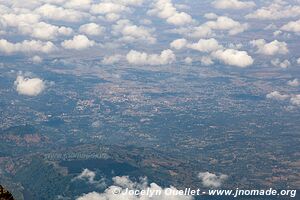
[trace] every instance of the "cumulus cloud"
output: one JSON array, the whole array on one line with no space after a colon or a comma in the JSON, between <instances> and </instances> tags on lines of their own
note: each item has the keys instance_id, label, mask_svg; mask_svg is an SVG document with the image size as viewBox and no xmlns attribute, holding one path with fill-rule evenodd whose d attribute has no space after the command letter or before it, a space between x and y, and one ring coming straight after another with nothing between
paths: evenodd
<instances>
[{"instance_id":1,"label":"cumulus cloud","mask_svg":"<svg viewBox=\"0 0 300 200\"><path fill-rule=\"evenodd\" d=\"M118 177L118 176L113 178L113 185L107 188L103 193L93 192L86 194L84 194L75 200L93 200L98 199L98 200L102 199L111 200L121 200L119 199L128 200L183 200L193 200L193 197L189 196L179 195L168 195L167 191L171 191L174 193L179 192L175 187L171 186L168 188L163 188L155 183L148 184L148 182L146 178L141 179L139 182L134 182L130 180L128 176ZM154 196L146 195L133 195L125 193L126 187L130 190L137 190L152 191L156 193L152 195Z\"/></svg>"},{"instance_id":2,"label":"cumulus cloud","mask_svg":"<svg viewBox=\"0 0 300 200\"><path fill-rule=\"evenodd\" d=\"M128 8L125 6L124 5L111 2L100 2L102 3L92 5L91 10L92 13L95 14L102 14L115 13L119 13L127 10L128 12Z\"/></svg>"},{"instance_id":3,"label":"cumulus cloud","mask_svg":"<svg viewBox=\"0 0 300 200\"><path fill-rule=\"evenodd\" d=\"M92 171L88 169L83 169L83 171L77 176L72 179L72 181L81 180L87 181L90 184L92 184L99 188L105 188L106 186L105 179L103 178L99 179L101 180L96 180L96 172Z\"/></svg>"},{"instance_id":4,"label":"cumulus cloud","mask_svg":"<svg viewBox=\"0 0 300 200\"><path fill-rule=\"evenodd\" d=\"M113 13L108 13L105 17L107 21L112 22L119 20L121 16L119 14Z\"/></svg>"},{"instance_id":5,"label":"cumulus cloud","mask_svg":"<svg viewBox=\"0 0 300 200\"><path fill-rule=\"evenodd\" d=\"M117 2L123 5L130 6L141 6L143 4L144 0L109 0L113 2Z\"/></svg>"},{"instance_id":6,"label":"cumulus cloud","mask_svg":"<svg viewBox=\"0 0 300 200\"><path fill-rule=\"evenodd\" d=\"M96 174L95 172L88 169L84 169L78 176L73 179L73 180L80 179L88 180L88 182L93 183L95 180Z\"/></svg>"},{"instance_id":7,"label":"cumulus cloud","mask_svg":"<svg viewBox=\"0 0 300 200\"><path fill-rule=\"evenodd\" d=\"M38 23L40 19L40 15L31 13L26 13L16 14L11 11L8 13L0 15L1 23L4 26L15 27L19 27L20 25L27 24L34 24Z\"/></svg>"},{"instance_id":8,"label":"cumulus cloud","mask_svg":"<svg viewBox=\"0 0 300 200\"><path fill-rule=\"evenodd\" d=\"M85 10L89 9L92 3L92 0L68 0L64 5L64 7L74 9L81 10Z\"/></svg>"},{"instance_id":9,"label":"cumulus cloud","mask_svg":"<svg viewBox=\"0 0 300 200\"><path fill-rule=\"evenodd\" d=\"M271 99L279 100L281 101L285 100L289 98L289 95L283 94L281 94L281 93L277 91L274 91L266 95L266 98Z\"/></svg>"},{"instance_id":10,"label":"cumulus cloud","mask_svg":"<svg viewBox=\"0 0 300 200\"><path fill-rule=\"evenodd\" d=\"M207 13L203 16L207 19L217 19L218 17L218 15L214 13Z\"/></svg>"},{"instance_id":11,"label":"cumulus cloud","mask_svg":"<svg viewBox=\"0 0 300 200\"><path fill-rule=\"evenodd\" d=\"M93 40L89 40L85 35L77 35L73 37L74 38L70 40L66 40L61 43L62 47L64 47L65 49L69 49L82 50L91 47L95 45L95 42Z\"/></svg>"},{"instance_id":12,"label":"cumulus cloud","mask_svg":"<svg viewBox=\"0 0 300 200\"><path fill-rule=\"evenodd\" d=\"M278 67L284 68L288 68L291 64L289 61L289 60L286 59L282 61L279 60L281 59L275 58L277 59L272 59L271 62L272 65Z\"/></svg>"},{"instance_id":13,"label":"cumulus cloud","mask_svg":"<svg viewBox=\"0 0 300 200\"><path fill-rule=\"evenodd\" d=\"M148 12L149 15L154 15L159 17L160 18L165 19L167 23L175 25L180 26L192 23L193 20L191 16L188 14L184 12L180 12L176 10L178 9L173 5L172 0L156 0L156 1L153 6L154 8L149 11Z\"/></svg>"},{"instance_id":14,"label":"cumulus cloud","mask_svg":"<svg viewBox=\"0 0 300 200\"><path fill-rule=\"evenodd\" d=\"M201 39L196 43L189 44L187 45L189 49L190 48L201 52L211 52L219 49L222 48L222 45L219 45L218 41L216 39L212 38L208 39Z\"/></svg>"},{"instance_id":15,"label":"cumulus cloud","mask_svg":"<svg viewBox=\"0 0 300 200\"><path fill-rule=\"evenodd\" d=\"M220 9L237 9L235 10L251 8L256 6L255 2L251 1L247 1L231 0L216 0L212 2L212 4L215 8Z\"/></svg>"},{"instance_id":16,"label":"cumulus cloud","mask_svg":"<svg viewBox=\"0 0 300 200\"><path fill-rule=\"evenodd\" d=\"M165 65L173 63L176 59L176 57L172 50L168 49L163 51L162 50L161 54L148 54L144 52L137 52L139 51L132 50L128 53L126 57L127 61L131 64L140 65Z\"/></svg>"},{"instance_id":17,"label":"cumulus cloud","mask_svg":"<svg viewBox=\"0 0 300 200\"><path fill-rule=\"evenodd\" d=\"M292 21L282 26L280 29L284 31L298 33L296 34L300 34L300 20L296 21Z\"/></svg>"},{"instance_id":18,"label":"cumulus cloud","mask_svg":"<svg viewBox=\"0 0 300 200\"><path fill-rule=\"evenodd\" d=\"M19 43L12 43L4 39L1 39L0 42L0 52L3 52L7 54L18 53L18 52L27 53L32 53L36 52L49 53L54 51L57 49L55 45L51 42L45 42L33 40L29 41L30 40L24 40L23 42Z\"/></svg>"},{"instance_id":19,"label":"cumulus cloud","mask_svg":"<svg viewBox=\"0 0 300 200\"><path fill-rule=\"evenodd\" d=\"M44 4L36 9L35 12L36 13L47 19L55 20L59 21L74 22L78 22L85 18L89 16L87 13L82 12L72 9L68 9L54 5L48 4Z\"/></svg>"},{"instance_id":20,"label":"cumulus cloud","mask_svg":"<svg viewBox=\"0 0 300 200\"><path fill-rule=\"evenodd\" d=\"M179 25L183 25L189 23L193 22L192 21L192 19L190 15L184 12L178 12L180 13L176 13L168 18L167 17L167 22L170 24Z\"/></svg>"},{"instance_id":21,"label":"cumulus cloud","mask_svg":"<svg viewBox=\"0 0 300 200\"><path fill-rule=\"evenodd\" d=\"M191 64L193 61L194 60L190 57L186 57L184 60L185 63L187 64Z\"/></svg>"},{"instance_id":22,"label":"cumulus cloud","mask_svg":"<svg viewBox=\"0 0 300 200\"><path fill-rule=\"evenodd\" d=\"M35 38L47 40L55 39L57 37L63 35L61 36L66 36L71 35L73 31L71 28L62 26L61 27L52 25L44 22L38 22L40 23L32 24L24 24L19 26L19 29L22 34L26 34L31 36Z\"/></svg>"},{"instance_id":23,"label":"cumulus cloud","mask_svg":"<svg viewBox=\"0 0 300 200\"><path fill-rule=\"evenodd\" d=\"M8 13L10 14L5 14L0 16L0 25L1 23L4 28L10 27L15 28L19 31L20 34L29 35L32 37L40 39L48 40L56 38L57 36L64 35L69 35L72 33L72 29L68 27L62 26L57 26L44 22L40 22L40 15L37 14L27 13L18 14L14 13Z\"/></svg>"},{"instance_id":24,"label":"cumulus cloud","mask_svg":"<svg viewBox=\"0 0 300 200\"><path fill-rule=\"evenodd\" d=\"M213 21L208 21L205 23L197 27L195 27L193 31L190 35L193 37L199 38L208 37L212 35L214 30L221 31L228 31L228 34L231 35L235 35L239 33L241 33L248 29L249 25L246 23L241 24L240 22L236 21L229 17L225 16L219 16Z\"/></svg>"},{"instance_id":25,"label":"cumulus cloud","mask_svg":"<svg viewBox=\"0 0 300 200\"><path fill-rule=\"evenodd\" d=\"M273 1L269 6L263 7L258 9L252 13L246 15L246 18L251 19L270 20L276 20L286 18L296 17L300 16L300 6L296 5L291 5L287 4L286 5L284 1Z\"/></svg>"},{"instance_id":26,"label":"cumulus cloud","mask_svg":"<svg viewBox=\"0 0 300 200\"><path fill-rule=\"evenodd\" d=\"M209 37L213 35L213 30L209 27L204 24L205 25L201 25L193 28L193 29L190 34L190 31L188 31L187 35L188 35L195 38L204 38Z\"/></svg>"},{"instance_id":27,"label":"cumulus cloud","mask_svg":"<svg viewBox=\"0 0 300 200\"><path fill-rule=\"evenodd\" d=\"M183 48L187 45L187 40L183 38L181 39L177 39L170 43L170 47L175 49L178 50L182 49Z\"/></svg>"},{"instance_id":28,"label":"cumulus cloud","mask_svg":"<svg viewBox=\"0 0 300 200\"><path fill-rule=\"evenodd\" d=\"M241 23L230 18L226 16L220 16L215 20L217 21L209 21L204 24L204 26L208 26L210 28L216 30L226 30L228 31L230 35L235 35L239 33L243 32L248 29L248 25L247 23L241 24Z\"/></svg>"},{"instance_id":29,"label":"cumulus cloud","mask_svg":"<svg viewBox=\"0 0 300 200\"><path fill-rule=\"evenodd\" d=\"M208 66L214 64L214 63L211 57L209 56L204 56L200 58L201 64L205 66Z\"/></svg>"},{"instance_id":30,"label":"cumulus cloud","mask_svg":"<svg viewBox=\"0 0 300 200\"><path fill-rule=\"evenodd\" d=\"M257 52L258 53L266 55L287 54L289 51L287 45L285 42L280 42L276 40L272 41L273 42L268 43L263 39L259 39L257 40L253 40L249 43L251 44L258 49Z\"/></svg>"},{"instance_id":31,"label":"cumulus cloud","mask_svg":"<svg viewBox=\"0 0 300 200\"><path fill-rule=\"evenodd\" d=\"M39 56L36 55L34 56L30 59L33 63L38 64L43 62L43 59Z\"/></svg>"},{"instance_id":32,"label":"cumulus cloud","mask_svg":"<svg viewBox=\"0 0 300 200\"><path fill-rule=\"evenodd\" d=\"M276 37L282 34L282 31L280 30L275 31L273 32L273 36Z\"/></svg>"},{"instance_id":33,"label":"cumulus cloud","mask_svg":"<svg viewBox=\"0 0 300 200\"><path fill-rule=\"evenodd\" d=\"M300 58L297 59L297 64L300 64Z\"/></svg>"},{"instance_id":34,"label":"cumulus cloud","mask_svg":"<svg viewBox=\"0 0 300 200\"><path fill-rule=\"evenodd\" d=\"M19 75L16 79L14 83L17 92L22 95L31 96L36 96L40 94L45 88L45 83L42 79L38 78L27 78L23 76Z\"/></svg>"},{"instance_id":35,"label":"cumulus cloud","mask_svg":"<svg viewBox=\"0 0 300 200\"><path fill-rule=\"evenodd\" d=\"M298 79L294 79L287 82L287 83L289 86L296 87L300 86L300 83Z\"/></svg>"},{"instance_id":36,"label":"cumulus cloud","mask_svg":"<svg viewBox=\"0 0 300 200\"><path fill-rule=\"evenodd\" d=\"M106 64L106 65L118 63L123 57L122 55L116 54L117 55L108 56L104 57L102 61L102 64Z\"/></svg>"},{"instance_id":37,"label":"cumulus cloud","mask_svg":"<svg viewBox=\"0 0 300 200\"><path fill-rule=\"evenodd\" d=\"M202 181L203 186L211 188L217 188L221 186L228 178L228 176L224 174L219 175L219 176L215 174L208 172L200 172L198 175L198 176Z\"/></svg>"},{"instance_id":38,"label":"cumulus cloud","mask_svg":"<svg viewBox=\"0 0 300 200\"><path fill-rule=\"evenodd\" d=\"M153 30L147 28L143 26L138 26L133 24L128 20L119 20L113 27L113 31L112 31L114 35L122 35L121 41L122 40L127 42L140 41L146 42L150 44L154 44L156 42L156 38L153 35Z\"/></svg>"},{"instance_id":39,"label":"cumulus cloud","mask_svg":"<svg viewBox=\"0 0 300 200\"><path fill-rule=\"evenodd\" d=\"M245 51L241 51L233 49L221 49L212 53L212 55L214 58L219 60L228 65L230 65L238 67L243 67L241 68L247 67L253 64L254 61L252 57L248 55L249 54Z\"/></svg>"},{"instance_id":40,"label":"cumulus cloud","mask_svg":"<svg viewBox=\"0 0 300 200\"><path fill-rule=\"evenodd\" d=\"M104 30L104 27L102 27L99 25L95 23L89 23L87 24L81 25L79 29L79 32L85 34L93 36L97 36L102 34Z\"/></svg>"},{"instance_id":41,"label":"cumulus cloud","mask_svg":"<svg viewBox=\"0 0 300 200\"><path fill-rule=\"evenodd\" d=\"M296 106L300 106L300 94L296 95L293 95L290 100L291 103Z\"/></svg>"}]
</instances>

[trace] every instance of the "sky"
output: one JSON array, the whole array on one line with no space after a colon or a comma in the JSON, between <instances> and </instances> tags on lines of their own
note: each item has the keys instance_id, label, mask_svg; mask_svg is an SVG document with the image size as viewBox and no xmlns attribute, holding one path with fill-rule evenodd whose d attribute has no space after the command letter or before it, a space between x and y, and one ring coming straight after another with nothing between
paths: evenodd
<instances>
[{"instance_id":1,"label":"sky","mask_svg":"<svg viewBox=\"0 0 300 200\"><path fill-rule=\"evenodd\" d=\"M206 66L218 64L239 68L247 68L262 62L282 69L300 65L300 57L297 45L300 32L300 6L298 0L252 1L226 0L204 1L140 0L104 0L100 1L84 0L28 0L24 5L24 1L18 0L6 1L0 0L0 54L4 56L23 55L34 63L42 63L45 58L65 55L66 56L79 58L89 56L97 57L105 65L112 65L122 63L138 67L148 66L159 67L180 62L191 64L198 62ZM19 78L16 82L17 85L32 85L39 91L41 87L35 87L36 82L25 80ZM300 81L296 78L287 83L291 86L298 86ZM299 104L299 97L293 96L296 101L290 101L294 104ZM279 93L273 93L269 97L278 98ZM35 96L39 92L30 92Z\"/></svg>"},{"instance_id":2,"label":"sky","mask_svg":"<svg viewBox=\"0 0 300 200\"><path fill-rule=\"evenodd\" d=\"M64 57L76 60L89 58L98 59L101 64L107 66L129 65L133 68L162 69L176 65L192 65L209 66L220 65L242 70L266 65L282 71L300 67L299 37L300 33L300 0L257 0L253 1L231 0L198 1L186 0L179 1L171 0L25 0L0 0L0 54L2 58L18 56L23 56L33 65L42 64L45 60ZM42 77L37 77L25 72L21 72L16 75L13 86L18 94L33 97L37 96L46 91L51 84ZM300 105L300 93L295 92L279 91L275 89L265 94L267 99L279 101L286 101L292 107L298 109ZM226 175L217 175L206 172L201 172L198 177L208 186L219 186L226 179ZM102 194L94 192L78 198L80 200L109 196L112 185ZM290 74L291 79L286 82L286 87L299 88L300 84L299 75L295 74ZM114 177L114 183L120 185L120 180L125 184L133 184L128 177ZM88 181L94 182L95 175L90 171L85 171L80 178L87 177ZM161 186L144 183L143 187L159 187ZM181 199L189 199L187 196Z\"/></svg>"}]
</instances>

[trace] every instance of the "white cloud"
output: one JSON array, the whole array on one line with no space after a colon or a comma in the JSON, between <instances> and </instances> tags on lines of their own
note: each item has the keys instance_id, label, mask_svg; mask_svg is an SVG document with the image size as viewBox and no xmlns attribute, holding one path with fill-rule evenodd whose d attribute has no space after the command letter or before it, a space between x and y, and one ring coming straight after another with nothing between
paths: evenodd
<instances>
[{"instance_id":1,"label":"white cloud","mask_svg":"<svg viewBox=\"0 0 300 200\"><path fill-rule=\"evenodd\" d=\"M30 59L33 63L38 64L43 62L43 59L39 56L36 55L34 56Z\"/></svg>"},{"instance_id":2,"label":"white cloud","mask_svg":"<svg viewBox=\"0 0 300 200\"><path fill-rule=\"evenodd\" d=\"M193 61L194 60L190 57L186 57L184 60L185 63L187 64L191 64Z\"/></svg>"},{"instance_id":3,"label":"white cloud","mask_svg":"<svg viewBox=\"0 0 300 200\"><path fill-rule=\"evenodd\" d=\"M294 79L287 82L287 83L289 86L296 87L300 86L300 83L298 79Z\"/></svg>"},{"instance_id":4,"label":"white cloud","mask_svg":"<svg viewBox=\"0 0 300 200\"><path fill-rule=\"evenodd\" d=\"M208 172L200 172L198 175L198 176L202 181L203 186L211 188L217 188L221 186L228 178L228 176L223 174L219 175L219 176L215 174Z\"/></svg>"},{"instance_id":5,"label":"white cloud","mask_svg":"<svg viewBox=\"0 0 300 200\"><path fill-rule=\"evenodd\" d=\"M108 65L118 63L123 57L122 55L116 54L117 55L108 56L104 57L102 61L102 63Z\"/></svg>"},{"instance_id":6,"label":"white cloud","mask_svg":"<svg viewBox=\"0 0 300 200\"><path fill-rule=\"evenodd\" d=\"M246 15L246 18L254 19L267 20L276 20L286 18L296 17L300 16L300 6L296 5L292 6L294 5L285 4L283 1L273 1L269 6L263 7L258 9L252 13Z\"/></svg>"},{"instance_id":7,"label":"white cloud","mask_svg":"<svg viewBox=\"0 0 300 200\"><path fill-rule=\"evenodd\" d=\"M133 10L127 6L141 6L143 2L143 0L106 0L108 1L104 1L97 4L93 4L90 9L90 12L94 14L100 14L105 16L106 20L111 22L114 21L115 21L121 18L121 16L124 12L129 13Z\"/></svg>"},{"instance_id":8,"label":"white cloud","mask_svg":"<svg viewBox=\"0 0 300 200\"><path fill-rule=\"evenodd\" d=\"M46 22L38 22L40 23L32 24L24 24L19 26L19 29L22 34L26 34L31 36L32 37L40 39L47 40L55 39L56 37L61 35L66 36L71 35L73 31L71 28L66 27L62 26L60 27L45 23Z\"/></svg>"},{"instance_id":9,"label":"white cloud","mask_svg":"<svg viewBox=\"0 0 300 200\"><path fill-rule=\"evenodd\" d=\"M18 8L26 9L30 9L31 10L38 6L42 3L40 0L31 0L26 2L26 4L24 4L24 1L20 0L10 0L12 1L1 0L1 5L4 5L10 7L10 8L18 10ZM52 0L48 0L50 1Z\"/></svg>"},{"instance_id":10,"label":"white cloud","mask_svg":"<svg viewBox=\"0 0 300 200\"><path fill-rule=\"evenodd\" d=\"M207 19L217 19L218 17L218 15L214 13L207 13L203 16Z\"/></svg>"},{"instance_id":11,"label":"white cloud","mask_svg":"<svg viewBox=\"0 0 300 200\"><path fill-rule=\"evenodd\" d=\"M280 30L275 31L273 32L273 36L276 37L282 34L282 31Z\"/></svg>"},{"instance_id":12,"label":"white cloud","mask_svg":"<svg viewBox=\"0 0 300 200\"><path fill-rule=\"evenodd\" d=\"M282 61L279 60L281 59L275 58L277 59L272 59L271 62L272 65L278 67L284 68L288 68L291 64L289 61L289 60L286 59Z\"/></svg>"},{"instance_id":13,"label":"white cloud","mask_svg":"<svg viewBox=\"0 0 300 200\"><path fill-rule=\"evenodd\" d=\"M296 106L300 106L300 94L296 95L293 95L290 100L291 103Z\"/></svg>"},{"instance_id":14,"label":"white cloud","mask_svg":"<svg viewBox=\"0 0 300 200\"><path fill-rule=\"evenodd\" d=\"M187 43L187 40L183 38L181 39L177 39L170 43L170 47L173 48L177 50L179 50L185 47Z\"/></svg>"},{"instance_id":15,"label":"white cloud","mask_svg":"<svg viewBox=\"0 0 300 200\"><path fill-rule=\"evenodd\" d=\"M190 15L184 12L178 12L167 18L167 22L170 24L179 25L184 25L188 23L191 23L192 21L192 19Z\"/></svg>"},{"instance_id":16,"label":"white cloud","mask_svg":"<svg viewBox=\"0 0 300 200\"><path fill-rule=\"evenodd\" d=\"M273 24L270 24L263 29L265 30L273 30L277 29L277 26L276 25L272 23Z\"/></svg>"},{"instance_id":17,"label":"white cloud","mask_svg":"<svg viewBox=\"0 0 300 200\"><path fill-rule=\"evenodd\" d=\"M156 42L156 38L153 35L153 30L151 30L143 26L140 26L134 25L128 20L120 20L113 26L113 31L111 32L115 35L122 35L121 41L122 40L128 42L139 41L146 42L150 44L154 44Z\"/></svg>"},{"instance_id":18,"label":"white cloud","mask_svg":"<svg viewBox=\"0 0 300 200\"><path fill-rule=\"evenodd\" d=\"M44 4L35 10L35 13L39 14L45 18L54 20L70 22L78 22L90 15L83 12L78 11L73 9L68 9L49 4Z\"/></svg>"},{"instance_id":19,"label":"white cloud","mask_svg":"<svg viewBox=\"0 0 300 200\"><path fill-rule=\"evenodd\" d=\"M194 27L190 34L190 31L189 30L187 34L191 36L192 37L197 38L201 38L205 37L203 38L209 37L213 35L213 30L209 27L205 25L200 25L202 26Z\"/></svg>"},{"instance_id":20,"label":"white cloud","mask_svg":"<svg viewBox=\"0 0 300 200\"><path fill-rule=\"evenodd\" d=\"M104 188L106 187L105 178L101 178L100 180L96 180L96 172L92 171L88 169L83 169L83 170L79 175L72 179L72 181L81 180L87 181L90 184L92 184L99 188Z\"/></svg>"},{"instance_id":21,"label":"white cloud","mask_svg":"<svg viewBox=\"0 0 300 200\"><path fill-rule=\"evenodd\" d=\"M201 52L211 52L219 49L222 48L222 45L219 45L218 41L216 39L212 38L208 39L200 39L197 43L189 44L188 43L187 47Z\"/></svg>"},{"instance_id":22,"label":"white cloud","mask_svg":"<svg viewBox=\"0 0 300 200\"><path fill-rule=\"evenodd\" d=\"M94 183L96 175L96 173L95 172L88 169L84 169L78 176L73 179L73 180L77 179L81 179L85 180L85 179L89 181L87 182Z\"/></svg>"},{"instance_id":23,"label":"white cloud","mask_svg":"<svg viewBox=\"0 0 300 200\"><path fill-rule=\"evenodd\" d=\"M204 26L208 26L210 28L216 30L226 30L228 31L230 35L235 35L239 33L243 32L248 29L248 25L247 23L241 24L240 22L233 20L233 19L226 16L220 16L215 20L217 21L209 21L204 24Z\"/></svg>"},{"instance_id":24,"label":"white cloud","mask_svg":"<svg viewBox=\"0 0 300 200\"><path fill-rule=\"evenodd\" d=\"M254 61L252 57L248 55L249 54L245 51L241 51L233 49L227 49L223 50L218 50L212 53L212 55L214 58L219 60L228 65L230 65L240 67L247 67L253 64Z\"/></svg>"},{"instance_id":25,"label":"white cloud","mask_svg":"<svg viewBox=\"0 0 300 200\"><path fill-rule=\"evenodd\" d=\"M160 18L164 19L170 24L180 26L192 23L193 20L191 16L188 14L184 12L178 12L175 6L173 5L172 0L156 0L156 1L153 6L155 7L153 9L148 11L148 14L157 16Z\"/></svg>"},{"instance_id":26,"label":"white cloud","mask_svg":"<svg viewBox=\"0 0 300 200\"><path fill-rule=\"evenodd\" d=\"M266 98L271 99L279 100L281 101L285 100L289 98L289 95L283 94L281 94L281 93L277 91L274 91L266 95Z\"/></svg>"},{"instance_id":27,"label":"white cloud","mask_svg":"<svg viewBox=\"0 0 300 200\"><path fill-rule=\"evenodd\" d=\"M109 187L102 193L93 192L86 194L84 194L76 199L77 200L114 200L171 200L193 200L194 198L190 196L180 195L168 195L168 191L174 193L179 192L175 187L171 186L168 188L163 188L155 183L148 184L148 182L146 178L141 179L140 182L133 182L126 176L121 177L113 177L113 184ZM126 193L126 187L130 190L139 191L143 190L144 191L151 191L154 193L152 196L143 194L139 195L131 195Z\"/></svg>"},{"instance_id":28,"label":"white cloud","mask_svg":"<svg viewBox=\"0 0 300 200\"><path fill-rule=\"evenodd\" d=\"M300 20L296 21L292 21L282 26L280 29L284 31L293 32L299 34L300 34Z\"/></svg>"},{"instance_id":29,"label":"white cloud","mask_svg":"<svg viewBox=\"0 0 300 200\"><path fill-rule=\"evenodd\" d=\"M30 96L36 96L40 94L45 88L45 84L43 80L38 78L26 78L23 76L19 75L15 81L14 84L16 87L17 92L20 94Z\"/></svg>"},{"instance_id":30,"label":"white cloud","mask_svg":"<svg viewBox=\"0 0 300 200\"><path fill-rule=\"evenodd\" d=\"M24 40L23 42L19 43L12 43L4 39L1 39L0 42L0 52L3 52L7 54L15 53L19 52L28 53L38 52L38 53L42 52L43 53L49 53L54 51L57 49L55 45L51 42L45 42L33 40L29 41L30 40Z\"/></svg>"},{"instance_id":31,"label":"white cloud","mask_svg":"<svg viewBox=\"0 0 300 200\"><path fill-rule=\"evenodd\" d=\"M0 12L1 14L5 14L9 13L11 9L8 7L11 2L9 1L1 1Z\"/></svg>"},{"instance_id":32,"label":"white cloud","mask_svg":"<svg viewBox=\"0 0 300 200\"><path fill-rule=\"evenodd\" d=\"M72 33L72 29L67 27L61 26L57 26L49 24L44 22L40 22L40 16L36 14L26 13L21 14L9 13L10 14L5 14L0 16L0 23L4 28L11 27L16 28L21 34L25 35L29 35L32 37L40 39L47 40L53 39L61 35L69 35Z\"/></svg>"},{"instance_id":33,"label":"white cloud","mask_svg":"<svg viewBox=\"0 0 300 200\"><path fill-rule=\"evenodd\" d=\"M92 0L68 0L64 5L64 7L69 8L82 10L82 9L84 10L89 9L92 3Z\"/></svg>"},{"instance_id":34,"label":"white cloud","mask_svg":"<svg viewBox=\"0 0 300 200\"><path fill-rule=\"evenodd\" d=\"M110 2L100 2L102 3L92 5L91 10L92 13L95 14L103 14L116 13L120 13L124 11L129 11L129 9L125 6L121 4Z\"/></svg>"},{"instance_id":35,"label":"white cloud","mask_svg":"<svg viewBox=\"0 0 300 200\"><path fill-rule=\"evenodd\" d=\"M1 24L5 26L14 27L19 27L20 25L27 24L35 24L39 22L40 18L40 16L36 14L28 13L17 14L13 13L8 13L6 14L2 14L0 17Z\"/></svg>"},{"instance_id":36,"label":"white cloud","mask_svg":"<svg viewBox=\"0 0 300 200\"><path fill-rule=\"evenodd\" d=\"M107 21L111 22L118 21L116 20L120 19L121 16L119 14L113 13L108 13L108 15L107 13L105 17Z\"/></svg>"},{"instance_id":37,"label":"white cloud","mask_svg":"<svg viewBox=\"0 0 300 200\"><path fill-rule=\"evenodd\" d=\"M70 40L66 40L61 43L62 47L64 47L65 49L69 49L82 50L91 47L95 45L95 42L91 40L90 40L84 35L77 35L73 37L74 38Z\"/></svg>"},{"instance_id":38,"label":"white cloud","mask_svg":"<svg viewBox=\"0 0 300 200\"><path fill-rule=\"evenodd\" d=\"M297 59L297 64L300 64L300 58Z\"/></svg>"},{"instance_id":39,"label":"white cloud","mask_svg":"<svg viewBox=\"0 0 300 200\"><path fill-rule=\"evenodd\" d=\"M243 9L252 8L256 6L255 2L251 1L247 1L231 0L216 0L212 2L212 4L215 8L222 9L237 9L235 10Z\"/></svg>"},{"instance_id":40,"label":"white cloud","mask_svg":"<svg viewBox=\"0 0 300 200\"><path fill-rule=\"evenodd\" d=\"M111 0L109 1L115 2L128 6L141 6L143 4L144 0Z\"/></svg>"},{"instance_id":41,"label":"white cloud","mask_svg":"<svg viewBox=\"0 0 300 200\"><path fill-rule=\"evenodd\" d=\"M226 16L219 16L213 21L208 21L205 23L199 26L194 28L194 29L190 35L193 37L199 38L208 37L212 36L214 32L213 33L214 30L221 31L228 31L228 34L231 35L235 35L240 33L243 32L248 29L249 25L246 23L241 24L240 22L233 20L233 19Z\"/></svg>"},{"instance_id":42,"label":"white cloud","mask_svg":"<svg viewBox=\"0 0 300 200\"><path fill-rule=\"evenodd\" d=\"M178 9L183 9L187 10L191 8L190 6L185 4L182 4L178 3L180 4L176 3L174 6Z\"/></svg>"},{"instance_id":43,"label":"white cloud","mask_svg":"<svg viewBox=\"0 0 300 200\"><path fill-rule=\"evenodd\" d=\"M144 52L137 52L139 51L132 50L128 53L126 57L127 61L131 64L140 65L165 65L173 63L176 59L176 57L172 50L167 49L167 50L162 51L160 55L158 54L148 54Z\"/></svg>"},{"instance_id":44,"label":"white cloud","mask_svg":"<svg viewBox=\"0 0 300 200\"><path fill-rule=\"evenodd\" d=\"M132 182L129 178L128 176L115 176L117 177L113 177L114 184L121 187L128 188L133 188L137 185L139 185L139 183ZM147 179L142 179L141 182L144 183L146 183ZM145 184L141 184L143 185Z\"/></svg>"},{"instance_id":45,"label":"white cloud","mask_svg":"<svg viewBox=\"0 0 300 200\"><path fill-rule=\"evenodd\" d=\"M272 41L273 42L268 43L263 39L259 39L257 40L253 40L249 43L251 44L255 47L259 48L258 49L257 53L263 54L266 55L286 54L289 52L287 45L285 42L280 42L276 40Z\"/></svg>"},{"instance_id":46,"label":"white cloud","mask_svg":"<svg viewBox=\"0 0 300 200\"><path fill-rule=\"evenodd\" d=\"M104 27L102 27L95 23L90 23L82 25L81 25L79 29L79 32L82 33L93 36L98 36L102 34L104 30Z\"/></svg>"},{"instance_id":47,"label":"white cloud","mask_svg":"<svg viewBox=\"0 0 300 200\"><path fill-rule=\"evenodd\" d=\"M209 56L203 56L203 58L202 56L200 60L202 65L207 66L214 64L214 63L211 57Z\"/></svg>"}]
</instances>

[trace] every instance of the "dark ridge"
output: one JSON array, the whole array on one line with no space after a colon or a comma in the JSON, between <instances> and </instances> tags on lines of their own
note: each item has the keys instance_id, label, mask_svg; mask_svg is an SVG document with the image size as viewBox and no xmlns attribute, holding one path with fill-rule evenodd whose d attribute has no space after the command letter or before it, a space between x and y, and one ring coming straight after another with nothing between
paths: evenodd
<instances>
[{"instance_id":1,"label":"dark ridge","mask_svg":"<svg viewBox=\"0 0 300 200\"><path fill-rule=\"evenodd\" d=\"M2 186L0 184L0 200L14 200L13 195Z\"/></svg>"}]
</instances>

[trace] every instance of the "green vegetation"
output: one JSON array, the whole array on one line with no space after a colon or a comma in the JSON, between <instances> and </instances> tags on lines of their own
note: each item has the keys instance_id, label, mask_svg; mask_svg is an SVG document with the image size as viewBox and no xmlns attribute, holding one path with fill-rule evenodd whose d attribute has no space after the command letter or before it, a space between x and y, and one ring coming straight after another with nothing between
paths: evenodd
<instances>
[{"instance_id":1,"label":"green vegetation","mask_svg":"<svg viewBox=\"0 0 300 200\"><path fill-rule=\"evenodd\" d=\"M42 160L38 158L34 158L31 163L27 166L19 170L16 175L16 179L21 182L26 190L26 194L34 199L44 200L55 199L56 196L62 194L66 191L66 187L70 181L70 178L61 174L56 170L52 164L47 163Z\"/></svg>"},{"instance_id":2,"label":"green vegetation","mask_svg":"<svg viewBox=\"0 0 300 200\"><path fill-rule=\"evenodd\" d=\"M36 128L32 125L26 124L27 125L14 126L7 129L2 132L2 134L8 134L21 135L32 134L37 133L37 132Z\"/></svg>"}]
</instances>

